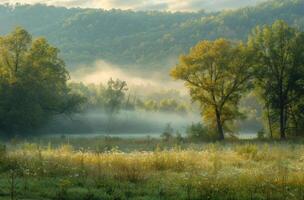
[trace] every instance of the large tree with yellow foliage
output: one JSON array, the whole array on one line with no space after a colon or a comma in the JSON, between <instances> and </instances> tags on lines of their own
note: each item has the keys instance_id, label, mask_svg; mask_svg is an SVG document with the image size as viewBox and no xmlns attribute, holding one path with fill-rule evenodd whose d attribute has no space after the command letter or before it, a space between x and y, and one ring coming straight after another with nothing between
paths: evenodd
<instances>
[{"instance_id":1,"label":"large tree with yellow foliage","mask_svg":"<svg viewBox=\"0 0 304 200\"><path fill-rule=\"evenodd\" d=\"M231 42L224 39L219 39L214 41L203 41L199 43L191 49L188 55L182 55L179 62L171 72L171 76L184 81L186 86L189 90L191 96L194 101L198 101L201 105L204 122L217 128L219 141L224 139L225 126L225 122L234 120L239 116L238 105L242 95L250 87L251 67L251 54L243 44Z\"/></svg>"}]
</instances>

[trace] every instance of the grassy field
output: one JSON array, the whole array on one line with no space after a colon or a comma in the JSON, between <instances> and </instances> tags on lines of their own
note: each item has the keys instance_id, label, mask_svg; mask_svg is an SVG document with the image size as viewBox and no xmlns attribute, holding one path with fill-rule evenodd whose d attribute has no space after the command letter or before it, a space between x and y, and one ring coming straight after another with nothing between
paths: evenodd
<instances>
[{"instance_id":1,"label":"grassy field","mask_svg":"<svg viewBox=\"0 0 304 200\"><path fill-rule=\"evenodd\" d=\"M133 199L144 200L160 199L167 200L174 199L197 200L201 199L238 200L249 199L254 200L289 199L300 200L304 199L304 145L299 142L279 142L237 141L222 143L198 143L194 144L189 142L173 141L162 142L156 139L140 139L82 138L74 139L58 138L56 139L33 139L27 142L13 141L2 147L0 158L1 165L0 188L0 199L22 199L95 200L108 200Z\"/></svg>"}]
</instances>

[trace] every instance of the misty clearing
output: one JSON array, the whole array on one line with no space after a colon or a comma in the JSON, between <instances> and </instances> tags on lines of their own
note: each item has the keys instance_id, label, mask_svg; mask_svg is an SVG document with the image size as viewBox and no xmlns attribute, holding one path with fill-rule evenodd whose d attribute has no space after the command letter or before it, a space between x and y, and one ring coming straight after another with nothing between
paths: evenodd
<instances>
[{"instance_id":1,"label":"misty clearing","mask_svg":"<svg viewBox=\"0 0 304 200\"><path fill-rule=\"evenodd\" d=\"M0 2L0 199L7 200L205 200L304 200L304 7L304 0L233 0L208 2L203 0L191 1L159 0L143 1L90 1L5 0Z\"/></svg>"}]
</instances>

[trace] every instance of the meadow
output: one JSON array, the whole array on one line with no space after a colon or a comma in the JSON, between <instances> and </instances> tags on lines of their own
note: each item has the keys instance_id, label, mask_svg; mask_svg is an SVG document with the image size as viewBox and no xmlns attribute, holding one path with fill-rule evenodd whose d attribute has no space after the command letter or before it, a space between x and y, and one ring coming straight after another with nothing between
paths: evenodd
<instances>
[{"instance_id":1,"label":"meadow","mask_svg":"<svg viewBox=\"0 0 304 200\"><path fill-rule=\"evenodd\" d=\"M215 11L198 9L204 0L183 1L173 0L156 0L144 1L144 6L138 6L139 1L105 0L99 1L61 0L53 1L61 7L49 6L51 0L21 0L25 2L40 3L33 5L14 4L17 0L0 0L0 200L207 200L304 200L304 4L304 0L268 0L256 6L231 10L223 10L214 4ZM225 0L225 4L240 7L248 0ZM105 8L106 1L113 6ZM72 134L59 136L55 133ZM113 134L122 138L108 137ZM97 7L94 2L102 2ZM182 1L183 6L175 6ZM109 136L100 137L103 133Z\"/></svg>"},{"instance_id":2,"label":"meadow","mask_svg":"<svg viewBox=\"0 0 304 200\"><path fill-rule=\"evenodd\" d=\"M189 199L238 200L249 199L253 200L290 199L299 200L304 199L304 145L299 141L288 141L284 142L247 140L236 141L227 141L219 143L193 143L189 141L163 141L151 138L137 139L102 138L44 138L25 141L13 140L2 146L0 157L0 168L1 172L0 181L0 199L45 199L72 200L107 199L111 200L130 199L167 199Z\"/></svg>"}]
</instances>

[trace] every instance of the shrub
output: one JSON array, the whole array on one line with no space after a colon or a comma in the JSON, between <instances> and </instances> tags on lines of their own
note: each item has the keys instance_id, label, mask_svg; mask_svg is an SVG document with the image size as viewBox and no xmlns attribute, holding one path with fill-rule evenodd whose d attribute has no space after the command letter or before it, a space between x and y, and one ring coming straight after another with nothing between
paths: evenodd
<instances>
[{"instance_id":1,"label":"shrub","mask_svg":"<svg viewBox=\"0 0 304 200\"><path fill-rule=\"evenodd\" d=\"M6 155L6 146L5 145L1 145L0 143L0 162L4 161L2 160L5 159Z\"/></svg>"},{"instance_id":2,"label":"shrub","mask_svg":"<svg viewBox=\"0 0 304 200\"><path fill-rule=\"evenodd\" d=\"M260 129L262 130L258 131L257 135L258 139L264 139L265 137L265 133L264 129Z\"/></svg>"},{"instance_id":3,"label":"shrub","mask_svg":"<svg viewBox=\"0 0 304 200\"><path fill-rule=\"evenodd\" d=\"M167 124L165 129L162 134L161 137L163 141L167 142L171 140L172 140L174 132L174 130L171 126L171 124Z\"/></svg>"},{"instance_id":4,"label":"shrub","mask_svg":"<svg viewBox=\"0 0 304 200\"><path fill-rule=\"evenodd\" d=\"M215 139L215 138L211 131L210 131L200 123L195 123L197 124L193 124L188 127L187 128L187 132L186 130L187 135L190 140L199 141L210 141Z\"/></svg>"},{"instance_id":5,"label":"shrub","mask_svg":"<svg viewBox=\"0 0 304 200\"><path fill-rule=\"evenodd\" d=\"M179 144L183 143L184 141L184 139L179 131L177 131L175 137L176 142Z\"/></svg>"},{"instance_id":6,"label":"shrub","mask_svg":"<svg viewBox=\"0 0 304 200\"><path fill-rule=\"evenodd\" d=\"M7 155L6 146L4 145L0 145L0 171L2 171L7 167L5 167L7 164Z\"/></svg>"}]
</instances>

